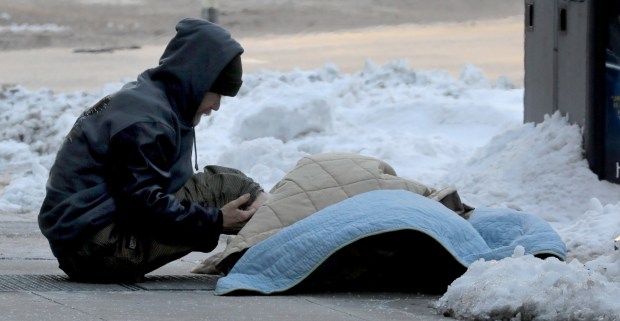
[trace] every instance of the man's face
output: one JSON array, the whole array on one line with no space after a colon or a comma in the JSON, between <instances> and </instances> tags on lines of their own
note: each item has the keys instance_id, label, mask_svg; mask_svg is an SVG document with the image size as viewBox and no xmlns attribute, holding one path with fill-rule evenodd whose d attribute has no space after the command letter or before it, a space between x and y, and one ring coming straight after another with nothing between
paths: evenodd
<instances>
[{"instance_id":1,"label":"man's face","mask_svg":"<svg viewBox=\"0 0 620 321\"><path fill-rule=\"evenodd\" d=\"M211 111L215 110L215 111L219 110L221 98L221 95L213 92L207 92L198 108L193 120L193 124L194 126L198 125L203 115L207 116L211 114Z\"/></svg>"}]
</instances>

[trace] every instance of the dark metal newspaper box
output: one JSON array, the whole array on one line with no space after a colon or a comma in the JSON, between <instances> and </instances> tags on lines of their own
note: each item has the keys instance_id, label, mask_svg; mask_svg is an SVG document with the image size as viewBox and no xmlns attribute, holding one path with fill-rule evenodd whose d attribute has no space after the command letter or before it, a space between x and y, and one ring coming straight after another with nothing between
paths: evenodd
<instances>
[{"instance_id":1,"label":"dark metal newspaper box","mask_svg":"<svg viewBox=\"0 0 620 321\"><path fill-rule=\"evenodd\" d=\"M591 168L600 178L620 184L620 1L614 0L525 0L525 33L524 122L542 122L545 115L550 115L558 111L568 118L569 122L580 125L583 130L583 141L587 159Z\"/></svg>"}]
</instances>

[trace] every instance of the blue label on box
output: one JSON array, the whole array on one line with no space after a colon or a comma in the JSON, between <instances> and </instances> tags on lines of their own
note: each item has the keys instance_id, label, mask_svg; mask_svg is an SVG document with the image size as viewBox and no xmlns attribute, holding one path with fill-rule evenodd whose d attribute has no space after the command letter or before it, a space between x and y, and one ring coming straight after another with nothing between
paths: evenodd
<instances>
[{"instance_id":1,"label":"blue label on box","mask_svg":"<svg viewBox=\"0 0 620 321\"><path fill-rule=\"evenodd\" d=\"M620 66L609 66L609 62L606 71L606 87L607 93L605 119L605 179L614 182L620 182Z\"/></svg>"},{"instance_id":2,"label":"blue label on box","mask_svg":"<svg viewBox=\"0 0 620 321\"><path fill-rule=\"evenodd\" d=\"M605 88L606 92L605 109L605 138L604 178L609 181L620 183L620 19L620 13L618 4L615 2L608 14L608 40L606 49Z\"/></svg>"}]
</instances>

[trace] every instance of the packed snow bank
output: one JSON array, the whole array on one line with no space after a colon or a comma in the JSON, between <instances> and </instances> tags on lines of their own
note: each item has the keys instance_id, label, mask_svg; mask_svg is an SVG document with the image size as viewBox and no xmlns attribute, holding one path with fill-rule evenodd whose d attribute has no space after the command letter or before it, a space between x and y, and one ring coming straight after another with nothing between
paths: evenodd
<instances>
[{"instance_id":1,"label":"packed snow bank","mask_svg":"<svg viewBox=\"0 0 620 321\"><path fill-rule=\"evenodd\" d=\"M549 116L542 124L523 124L523 89L515 89L505 77L491 81L476 66L465 66L459 79L441 71L426 72L411 70L403 60L380 66L369 63L364 70L354 74L341 74L333 64L314 71L296 71L285 73L266 71L244 75L244 87L236 98L224 98L221 109L197 127L199 163L229 166L242 170L269 189L304 155L326 152L352 152L380 158L393 166L399 175L417 180L434 187L455 186L469 205L517 208L538 215L551 223L569 248L569 264L550 259L545 261L518 254L502 261L476 262L460 279L456 280L437 304L438 311L458 317L481 320L503 319L508 320L620 320L620 306L614 303L620 295L619 251L613 251L613 238L620 235L620 186L600 181L589 169L582 152L580 130L558 115ZM100 92L55 93L47 90L33 91L21 87L3 88L0 94L0 207L0 219L34 221L45 192L45 181L56 152L77 116L103 96L120 88L121 83L105 85Z\"/></svg>"}]
</instances>

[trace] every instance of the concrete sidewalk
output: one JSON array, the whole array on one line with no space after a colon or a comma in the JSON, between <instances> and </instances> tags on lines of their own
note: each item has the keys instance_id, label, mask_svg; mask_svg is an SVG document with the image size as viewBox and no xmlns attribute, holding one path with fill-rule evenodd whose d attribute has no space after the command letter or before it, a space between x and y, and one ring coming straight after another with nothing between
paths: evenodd
<instances>
[{"instance_id":1,"label":"concrete sidewalk","mask_svg":"<svg viewBox=\"0 0 620 321\"><path fill-rule=\"evenodd\" d=\"M301 320L451 320L437 314L431 305L440 297L405 293L316 293L264 296L260 295L228 296L214 296L213 290L217 281L217 276L190 274L189 270L208 255L203 253L192 253L149 274L145 282L133 285L121 284L86 284L67 281L52 255L35 222L0 221L0 320L38 321L47 320L150 320Z\"/></svg>"}]
</instances>

